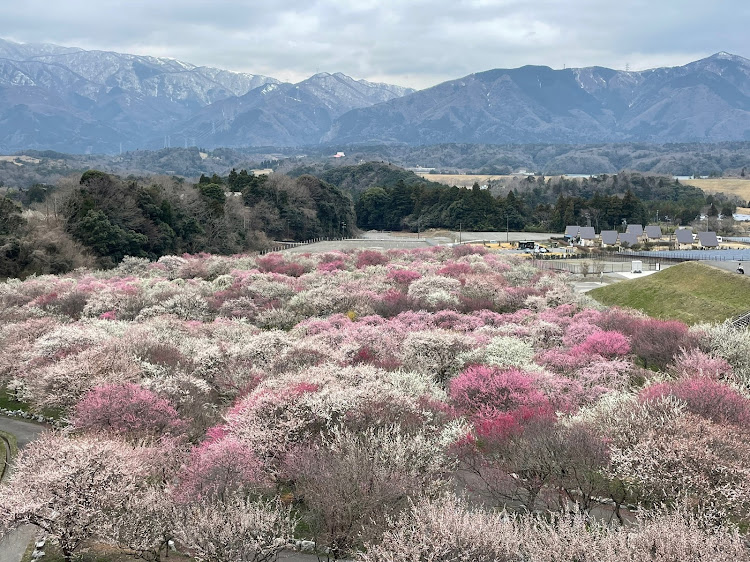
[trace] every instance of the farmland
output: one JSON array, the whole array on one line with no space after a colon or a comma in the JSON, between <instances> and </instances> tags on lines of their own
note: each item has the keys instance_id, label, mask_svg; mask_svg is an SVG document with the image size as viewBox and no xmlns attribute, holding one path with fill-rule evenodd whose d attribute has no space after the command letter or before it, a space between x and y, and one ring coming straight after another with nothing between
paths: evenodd
<instances>
[{"instance_id":1,"label":"farmland","mask_svg":"<svg viewBox=\"0 0 750 562\"><path fill-rule=\"evenodd\" d=\"M745 200L750 200L750 179L738 178L709 178L701 179L680 180L685 184L697 187L708 193L717 193L721 192L730 195L735 195ZM515 178L520 178L524 176L504 175L447 174L438 174L422 173L418 174L428 180L449 185L455 185L461 187L470 187L475 183L483 185L493 181L502 182L507 182Z\"/></svg>"},{"instance_id":2,"label":"farmland","mask_svg":"<svg viewBox=\"0 0 750 562\"><path fill-rule=\"evenodd\" d=\"M504 181L514 177L511 175L484 175L462 174L441 174L419 173L420 176L431 181L447 185L463 187L470 187L475 183L482 185L486 184L491 181Z\"/></svg>"},{"instance_id":3,"label":"farmland","mask_svg":"<svg viewBox=\"0 0 750 562\"><path fill-rule=\"evenodd\" d=\"M701 179L685 180L682 182L699 188L708 193L715 193L722 192L726 194L735 195L744 200L750 200L750 180L738 178L710 178L706 179Z\"/></svg>"}]
</instances>

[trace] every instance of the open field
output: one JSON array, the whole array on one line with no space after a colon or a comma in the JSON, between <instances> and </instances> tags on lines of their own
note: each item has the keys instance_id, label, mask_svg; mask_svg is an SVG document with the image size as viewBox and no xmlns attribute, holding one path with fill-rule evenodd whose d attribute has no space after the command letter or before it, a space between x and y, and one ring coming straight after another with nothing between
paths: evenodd
<instances>
[{"instance_id":1,"label":"open field","mask_svg":"<svg viewBox=\"0 0 750 562\"><path fill-rule=\"evenodd\" d=\"M750 302L747 297L750 292L750 277L727 272L697 262L687 262L641 279L622 282L590 291L589 295L604 304L638 309L653 317L664 319L675 319L691 324L703 322L720 322L750 309Z\"/></svg>"},{"instance_id":2,"label":"open field","mask_svg":"<svg viewBox=\"0 0 750 562\"><path fill-rule=\"evenodd\" d=\"M505 180L515 177L511 175L481 175L459 174L437 174L421 173L420 176L431 181L453 186L466 187L471 187L475 182L482 186L490 181Z\"/></svg>"},{"instance_id":3,"label":"open field","mask_svg":"<svg viewBox=\"0 0 750 562\"><path fill-rule=\"evenodd\" d=\"M730 178L710 178L708 179L680 180L685 184L692 185L701 189L708 193L714 193L721 192L736 195L746 200L750 200L750 179ZM512 175L483 175L461 174L434 174L424 173L419 175L428 180L449 185L471 187L475 182L481 185L487 184L490 181L505 181L515 177Z\"/></svg>"},{"instance_id":4,"label":"open field","mask_svg":"<svg viewBox=\"0 0 750 562\"><path fill-rule=\"evenodd\" d=\"M40 160L39 159L24 155L18 156L15 155L11 156L0 156L0 162L11 162L19 166L21 166L25 163L39 164Z\"/></svg>"},{"instance_id":5,"label":"open field","mask_svg":"<svg viewBox=\"0 0 750 562\"><path fill-rule=\"evenodd\" d=\"M692 185L701 189L708 193L713 193L722 192L726 194L732 194L746 200L750 199L750 179L730 178L710 178L706 179L701 179L685 180L681 182L688 185Z\"/></svg>"}]
</instances>

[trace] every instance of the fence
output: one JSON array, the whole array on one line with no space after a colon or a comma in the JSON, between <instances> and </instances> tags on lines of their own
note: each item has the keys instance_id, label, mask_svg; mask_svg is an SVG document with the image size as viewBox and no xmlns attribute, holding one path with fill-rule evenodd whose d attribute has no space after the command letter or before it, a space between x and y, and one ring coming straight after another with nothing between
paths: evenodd
<instances>
[{"instance_id":1,"label":"fence","mask_svg":"<svg viewBox=\"0 0 750 562\"><path fill-rule=\"evenodd\" d=\"M750 328L750 311L742 314L738 316L731 320L732 326L739 329L746 329Z\"/></svg>"},{"instance_id":2,"label":"fence","mask_svg":"<svg viewBox=\"0 0 750 562\"><path fill-rule=\"evenodd\" d=\"M533 264L540 269L560 271L564 271L572 274L597 276L595 275L622 272L631 272L632 265L629 260L627 263L605 262L598 260L567 260L563 261L547 260L534 260ZM660 262L647 263L642 262L642 271L656 271L660 270Z\"/></svg>"},{"instance_id":3,"label":"fence","mask_svg":"<svg viewBox=\"0 0 750 562\"><path fill-rule=\"evenodd\" d=\"M630 262L635 260L650 264L663 263L680 263L690 261L736 261L743 259L742 256L738 257L734 252L723 250L719 251L703 250L692 250L694 251L677 252L675 251L650 253L638 252L619 252L607 253L599 252L588 254L577 254L566 257L566 259L611 262ZM555 260L560 258L556 256L551 256L547 259Z\"/></svg>"},{"instance_id":4,"label":"fence","mask_svg":"<svg viewBox=\"0 0 750 562\"><path fill-rule=\"evenodd\" d=\"M321 237L299 242L274 242L275 245L269 248L259 251L257 255L263 255L274 252L277 252L300 246L308 245L321 242L352 240L356 240L359 238L349 238L341 237L335 238L325 237Z\"/></svg>"},{"instance_id":5,"label":"fence","mask_svg":"<svg viewBox=\"0 0 750 562\"><path fill-rule=\"evenodd\" d=\"M593 259L599 261L628 262L637 261L641 261L645 264L670 263L680 263L686 261L693 261L697 258L691 257L672 257L672 255L658 256L651 254L645 254L626 252L620 252L609 254L593 254L587 259Z\"/></svg>"}]
</instances>

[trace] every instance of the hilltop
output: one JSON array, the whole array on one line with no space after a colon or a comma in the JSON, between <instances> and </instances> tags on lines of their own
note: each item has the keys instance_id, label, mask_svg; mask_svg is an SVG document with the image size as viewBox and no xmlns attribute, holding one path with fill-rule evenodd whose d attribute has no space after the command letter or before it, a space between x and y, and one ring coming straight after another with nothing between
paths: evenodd
<instances>
[{"instance_id":1,"label":"hilltop","mask_svg":"<svg viewBox=\"0 0 750 562\"><path fill-rule=\"evenodd\" d=\"M603 304L638 309L653 317L678 320L691 324L706 322L721 322L750 309L750 277L731 273L698 262L686 262L640 279L625 281L593 290L588 294Z\"/></svg>"}]
</instances>

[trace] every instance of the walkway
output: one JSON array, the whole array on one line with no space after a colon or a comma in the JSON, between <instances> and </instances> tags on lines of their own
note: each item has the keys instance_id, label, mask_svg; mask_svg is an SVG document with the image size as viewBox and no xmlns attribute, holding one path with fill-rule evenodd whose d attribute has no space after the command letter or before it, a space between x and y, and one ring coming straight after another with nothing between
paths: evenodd
<instances>
[{"instance_id":1,"label":"walkway","mask_svg":"<svg viewBox=\"0 0 750 562\"><path fill-rule=\"evenodd\" d=\"M36 528L31 525L25 525L9 533L0 540L0 562L20 562L30 542L34 539L36 532ZM0 430L12 434L16 437L19 449L21 449L37 438L37 437L45 428L41 425L2 416L0 416Z\"/></svg>"}]
</instances>

